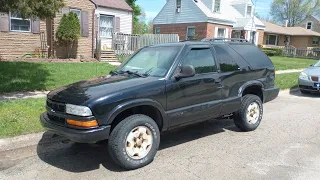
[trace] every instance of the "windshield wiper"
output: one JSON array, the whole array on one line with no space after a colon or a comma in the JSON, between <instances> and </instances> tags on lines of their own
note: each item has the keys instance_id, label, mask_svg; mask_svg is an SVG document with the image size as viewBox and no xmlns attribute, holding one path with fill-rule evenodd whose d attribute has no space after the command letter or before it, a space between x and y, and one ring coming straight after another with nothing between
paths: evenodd
<instances>
[{"instance_id":1,"label":"windshield wiper","mask_svg":"<svg viewBox=\"0 0 320 180\"><path fill-rule=\"evenodd\" d=\"M117 75L122 74L118 71L114 70L109 73L112 75Z\"/></svg>"},{"instance_id":2,"label":"windshield wiper","mask_svg":"<svg viewBox=\"0 0 320 180\"><path fill-rule=\"evenodd\" d=\"M153 66L152 68L151 68L144 73L143 75L146 76L150 76L150 74L154 68Z\"/></svg>"},{"instance_id":3,"label":"windshield wiper","mask_svg":"<svg viewBox=\"0 0 320 180\"><path fill-rule=\"evenodd\" d=\"M134 75L140 77L145 77L147 76L137 73L139 72L133 72L128 70L126 71L120 71L120 73L124 74L122 73L126 73L130 75Z\"/></svg>"}]
</instances>

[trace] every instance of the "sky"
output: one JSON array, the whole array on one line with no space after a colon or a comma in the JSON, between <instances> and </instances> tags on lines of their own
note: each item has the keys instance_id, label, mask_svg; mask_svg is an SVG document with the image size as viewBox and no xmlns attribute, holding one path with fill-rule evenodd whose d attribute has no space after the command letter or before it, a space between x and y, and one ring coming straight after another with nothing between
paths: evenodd
<instances>
[{"instance_id":1,"label":"sky","mask_svg":"<svg viewBox=\"0 0 320 180\"><path fill-rule=\"evenodd\" d=\"M154 18L160 11L165 4L166 2L166 0L137 0L136 3L141 7L142 7L146 14L146 20L149 20ZM261 17L265 17L269 14L270 6L270 5L272 1L273 0L253 0L254 4L256 2L256 11Z\"/></svg>"}]
</instances>

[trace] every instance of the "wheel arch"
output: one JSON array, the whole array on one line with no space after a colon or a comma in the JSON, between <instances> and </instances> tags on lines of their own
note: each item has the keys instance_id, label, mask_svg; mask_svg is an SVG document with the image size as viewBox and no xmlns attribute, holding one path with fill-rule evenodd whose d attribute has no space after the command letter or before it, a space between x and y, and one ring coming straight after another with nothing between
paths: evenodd
<instances>
[{"instance_id":1,"label":"wheel arch","mask_svg":"<svg viewBox=\"0 0 320 180\"><path fill-rule=\"evenodd\" d=\"M147 109L151 112L149 113L155 113L152 118L155 120L159 127L160 131L163 130L167 129L168 125L166 114L164 110L164 109L160 103L151 99L135 99L137 100L133 100L122 103L116 106L109 114L107 118L107 123L110 125L114 126L124 119L122 119L119 117L123 113L127 113L127 111L130 111L137 108L149 108ZM141 114L149 115L148 114L148 112L144 111L146 112Z\"/></svg>"},{"instance_id":2,"label":"wheel arch","mask_svg":"<svg viewBox=\"0 0 320 180\"><path fill-rule=\"evenodd\" d=\"M241 97L242 97L247 94L253 94L258 96L259 98L260 96L261 101L264 102L264 98L263 93L264 87L263 83L257 80L253 80L255 81L251 81L247 82L240 87L238 92L238 96Z\"/></svg>"}]
</instances>

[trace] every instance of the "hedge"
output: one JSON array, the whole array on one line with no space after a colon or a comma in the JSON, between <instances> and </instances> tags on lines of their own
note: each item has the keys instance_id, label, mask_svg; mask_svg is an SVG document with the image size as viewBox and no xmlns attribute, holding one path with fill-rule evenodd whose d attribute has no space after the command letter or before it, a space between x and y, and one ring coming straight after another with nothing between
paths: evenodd
<instances>
[{"instance_id":1,"label":"hedge","mask_svg":"<svg viewBox=\"0 0 320 180\"><path fill-rule=\"evenodd\" d=\"M263 51L266 55L271 56L281 56L283 52L283 49L277 48L264 48Z\"/></svg>"}]
</instances>

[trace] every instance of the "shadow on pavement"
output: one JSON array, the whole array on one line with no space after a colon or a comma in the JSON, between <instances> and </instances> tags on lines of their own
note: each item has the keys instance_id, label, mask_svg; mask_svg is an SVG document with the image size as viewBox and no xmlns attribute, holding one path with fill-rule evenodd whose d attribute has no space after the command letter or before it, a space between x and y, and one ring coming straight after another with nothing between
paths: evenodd
<instances>
[{"instance_id":1,"label":"shadow on pavement","mask_svg":"<svg viewBox=\"0 0 320 180\"><path fill-rule=\"evenodd\" d=\"M103 141L96 144L84 144L74 143L68 140L62 139L58 136L54 137L50 132L45 132L37 147L37 154L41 160L53 166L71 172L83 172L95 170L100 168L100 164L110 171L118 172L125 171L114 163L109 155L108 150L107 141ZM208 136L224 132L226 128L231 131L240 131L235 127L232 119L226 119L224 120L213 120L193 125L188 126L163 133L161 136L161 143L159 149L160 150L202 138ZM53 139L51 143L47 141L50 137ZM57 138L59 140L53 140Z\"/></svg>"},{"instance_id":2,"label":"shadow on pavement","mask_svg":"<svg viewBox=\"0 0 320 180\"><path fill-rule=\"evenodd\" d=\"M320 92L318 93L312 93L302 94L299 89L295 88L294 89L290 89L289 92L290 95L301 97L305 97L316 98L320 98Z\"/></svg>"}]
</instances>

